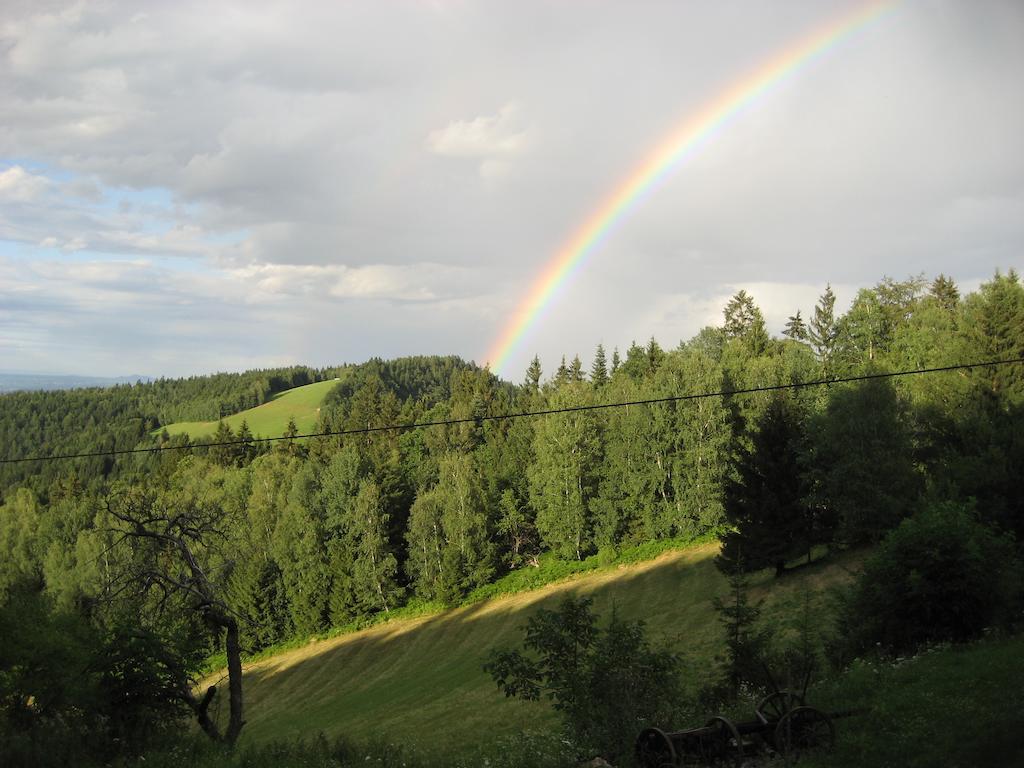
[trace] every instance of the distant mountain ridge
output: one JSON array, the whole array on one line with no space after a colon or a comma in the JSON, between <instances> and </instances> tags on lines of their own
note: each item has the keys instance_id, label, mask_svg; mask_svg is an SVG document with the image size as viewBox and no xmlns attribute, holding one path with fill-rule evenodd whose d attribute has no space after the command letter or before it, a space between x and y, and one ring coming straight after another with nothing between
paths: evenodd
<instances>
[{"instance_id":1,"label":"distant mountain ridge","mask_svg":"<svg viewBox=\"0 0 1024 768\"><path fill-rule=\"evenodd\" d=\"M153 381L152 377L140 375L134 375L115 377L100 377L72 375L29 373L12 373L0 372L0 393L21 391L60 390L95 387L106 387L139 382L147 383Z\"/></svg>"}]
</instances>

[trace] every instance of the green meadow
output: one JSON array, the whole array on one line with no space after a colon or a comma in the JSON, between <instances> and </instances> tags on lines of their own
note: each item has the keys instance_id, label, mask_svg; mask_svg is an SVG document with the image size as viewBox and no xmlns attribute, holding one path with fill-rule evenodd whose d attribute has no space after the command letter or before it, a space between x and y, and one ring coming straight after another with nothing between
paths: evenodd
<instances>
[{"instance_id":1,"label":"green meadow","mask_svg":"<svg viewBox=\"0 0 1024 768\"><path fill-rule=\"evenodd\" d=\"M593 596L596 610L606 619L614 609L627 618L645 620L650 637L684 656L686 680L694 691L714 676L723 635L711 599L727 594L727 584L712 562L718 545L710 543L670 552L648 562L611 566L527 592L499 597L427 616L395 620L357 632L314 641L245 666L246 722L242 742L254 745L274 740L317 736L375 739L401 744L427 758L483 756L495 740L511 739L525 732L550 732L556 728L556 715L545 703L526 703L505 698L481 667L492 649L522 644L522 628L528 616L540 607L553 608L570 591ZM846 559L826 565L813 565L777 581L766 572L752 581L751 598L764 600L765 618L793 615L807 588L822 605L829 587L847 581Z\"/></svg>"},{"instance_id":2,"label":"green meadow","mask_svg":"<svg viewBox=\"0 0 1024 768\"><path fill-rule=\"evenodd\" d=\"M315 431L318 424L320 407L327 394L339 383L335 379L302 386L274 395L270 401L261 405L224 418L225 423L236 433L244 420L255 437L277 437L285 432L289 420L293 418L300 434ZM170 435L186 433L193 439L212 436L217 428L218 421L178 422L164 427Z\"/></svg>"}]
</instances>

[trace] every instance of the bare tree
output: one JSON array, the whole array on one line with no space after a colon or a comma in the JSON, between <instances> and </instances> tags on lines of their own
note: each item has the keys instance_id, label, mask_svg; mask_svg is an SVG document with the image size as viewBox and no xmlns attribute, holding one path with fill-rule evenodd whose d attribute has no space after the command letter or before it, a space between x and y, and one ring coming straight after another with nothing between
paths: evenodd
<instances>
[{"instance_id":1,"label":"bare tree","mask_svg":"<svg viewBox=\"0 0 1024 768\"><path fill-rule=\"evenodd\" d=\"M224 632L228 671L229 721L223 735L210 716L209 709L217 687L211 685L202 696L196 696L189 684L183 684L179 693L195 713L199 725L213 739L233 746L244 726L241 651L238 622L210 574L210 556L226 538L225 514L218 505L188 498L165 499L153 493L135 489L107 498L106 509L115 522L116 543L130 545L131 555L113 578L111 596L133 594L137 597L155 599L160 614L172 603L181 602L217 632Z\"/></svg>"}]
</instances>

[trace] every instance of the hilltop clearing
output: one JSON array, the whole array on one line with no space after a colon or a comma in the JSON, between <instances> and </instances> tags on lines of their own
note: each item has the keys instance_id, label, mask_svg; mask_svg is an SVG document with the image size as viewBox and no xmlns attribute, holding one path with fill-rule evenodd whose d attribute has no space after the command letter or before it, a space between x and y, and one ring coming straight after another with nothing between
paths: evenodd
<instances>
[{"instance_id":1,"label":"hilltop clearing","mask_svg":"<svg viewBox=\"0 0 1024 768\"><path fill-rule=\"evenodd\" d=\"M339 384L340 378L297 387L277 394L268 402L226 417L222 421L236 433L244 420L254 436L267 437L281 436L286 430L289 419L293 419L300 434L316 431L321 404L329 392ZM212 436L217 428L218 421L200 421L196 422L179 422L167 425L163 428L171 435L188 434L190 438L197 439Z\"/></svg>"}]
</instances>

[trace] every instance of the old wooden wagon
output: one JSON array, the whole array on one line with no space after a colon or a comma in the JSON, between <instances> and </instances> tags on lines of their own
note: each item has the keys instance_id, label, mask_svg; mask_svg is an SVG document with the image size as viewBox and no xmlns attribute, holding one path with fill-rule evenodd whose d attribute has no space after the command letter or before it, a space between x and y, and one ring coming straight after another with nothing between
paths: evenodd
<instances>
[{"instance_id":1,"label":"old wooden wagon","mask_svg":"<svg viewBox=\"0 0 1024 768\"><path fill-rule=\"evenodd\" d=\"M831 750L835 740L834 717L852 713L839 713L832 715L814 707L806 705L801 695L787 691L776 691L761 701L755 710L753 720L735 722L722 715L712 717L704 726L670 733L656 728L646 728L636 740L636 752L639 764L644 768L674 768L685 766L739 765L745 758L758 754L782 756L792 760L807 750Z\"/></svg>"}]
</instances>

